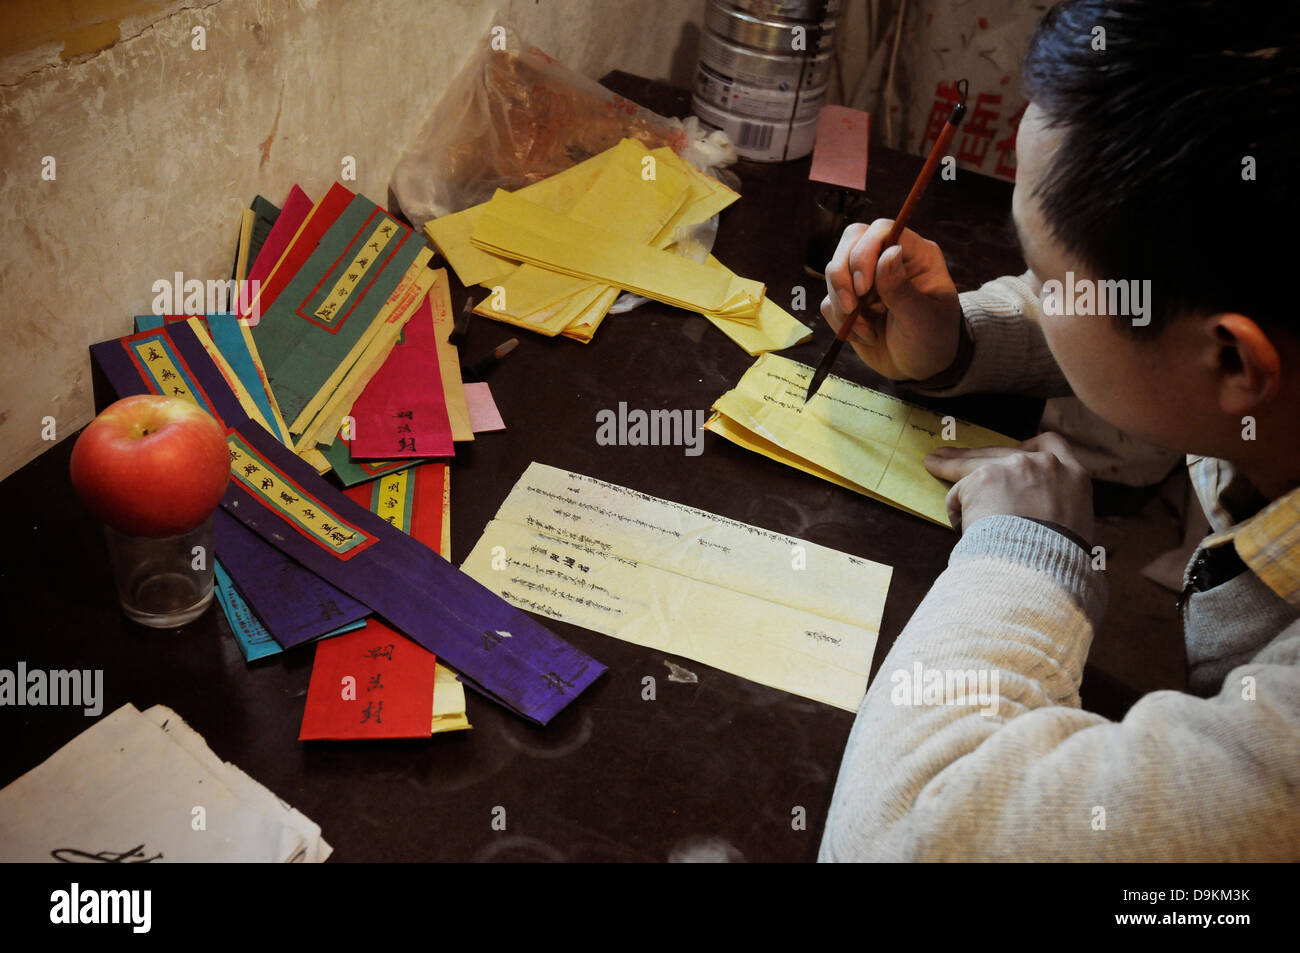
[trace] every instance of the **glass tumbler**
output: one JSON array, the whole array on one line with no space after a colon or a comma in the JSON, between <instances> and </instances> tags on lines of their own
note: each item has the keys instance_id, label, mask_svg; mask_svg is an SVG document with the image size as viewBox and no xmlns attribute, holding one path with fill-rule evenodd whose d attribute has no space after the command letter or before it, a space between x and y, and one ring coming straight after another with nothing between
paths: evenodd
<instances>
[{"instance_id":1,"label":"glass tumbler","mask_svg":"<svg viewBox=\"0 0 1300 953\"><path fill-rule=\"evenodd\" d=\"M148 537L125 534L108 525L104 526L119 602L128 617L144 625L156 628L173 628L186 624L201 615L212 600L214 592L213 541L214 511L198 526L186 533L168 537Z\"/></svg>"}]
</instances>

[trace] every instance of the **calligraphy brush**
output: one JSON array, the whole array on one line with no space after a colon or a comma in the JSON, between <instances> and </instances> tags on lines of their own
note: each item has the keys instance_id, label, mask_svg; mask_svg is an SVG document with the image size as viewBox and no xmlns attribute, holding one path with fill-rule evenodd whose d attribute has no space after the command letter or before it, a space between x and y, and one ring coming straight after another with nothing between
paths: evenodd
<instances>
[{"instance_id":1,"label":"calligraphy brush","mask_svg":"<svg viewBox=\"0 0 1300 953\"><path fill-rule=\"evenodd\" d=\"M956 83L961 99L954 107L935 143L880 249L880 254L898 242L905 227L949 145L953 136L965 113L968 84L964 78ZM816 394L833 366L858 317L862 316L872 322L870 308L880 300L875 282L859 301L857 306L846 318L830 347L816 369L810 381L805 398L805 404Z\"/></svg>"}]
</instances>

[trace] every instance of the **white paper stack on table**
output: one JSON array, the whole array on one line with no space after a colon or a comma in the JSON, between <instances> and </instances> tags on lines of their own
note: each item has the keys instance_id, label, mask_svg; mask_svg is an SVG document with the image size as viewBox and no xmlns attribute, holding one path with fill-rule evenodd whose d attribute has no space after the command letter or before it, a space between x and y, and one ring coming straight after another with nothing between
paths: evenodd
<instances>
[{"instance_id":1,"label":"white paper stack on table","mask_svg":"<svg viewBox=\"0 0 1300 953\"><path fill-rule=\"evenodd\" d=\"M0 791L0 862L81 862L115 858L130 862L322 862L333 852L314 823L239 769L216 756L201 737L172 710L159 704L142 713L129 703L97 722L42 763Z\"/></svg>"}]
</instances>

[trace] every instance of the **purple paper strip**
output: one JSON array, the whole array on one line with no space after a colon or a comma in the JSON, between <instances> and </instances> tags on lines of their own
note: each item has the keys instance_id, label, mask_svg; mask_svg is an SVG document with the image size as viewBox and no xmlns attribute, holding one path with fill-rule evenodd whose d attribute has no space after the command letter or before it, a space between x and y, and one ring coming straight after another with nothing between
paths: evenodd
<instances>
[{"instance_id":1,"label":"purple paper strip","mask_svg":"<svg viewBox=\"0 0 1300 953\"><path fill-rule=\"evenodd\" d=\"M187 325L173 325L164 331L223 421L275 476L376 541L342 559L238 480L231 480L222 506L251 530L325 580L378 613L394 627L441 658L476 689L530 719L545 724L606 670L603 665L563 640L419 543L334 488L308 465L248 419ZM127 356L125 364L111 352L126 353L119 341L92 346L92 352L120 393L145 391L140 371Z\"/></svg>"},{"instance_id":2,"label":"purple paper strip","mask_svg":"<svg viewBox=\"0 0 1300 953\"><path fill-rule=\"evenodd\" d=\"M344 625L367 617L371 610L286 556L247 528L222 508L218 512L214 527L216 552L246 602L278 643L287 649L322 636Z\"/></svg>"}]
</instances>

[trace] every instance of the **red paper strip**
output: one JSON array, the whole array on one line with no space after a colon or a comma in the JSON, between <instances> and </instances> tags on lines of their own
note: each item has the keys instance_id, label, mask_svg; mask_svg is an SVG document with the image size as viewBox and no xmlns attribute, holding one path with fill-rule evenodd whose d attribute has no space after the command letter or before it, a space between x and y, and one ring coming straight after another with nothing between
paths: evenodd
<instances>
[{"instance_id":1,"label":"red paper strip","mask_svg":"<svg viewBox=\"0 0 1300 953\"><path fill-rule=\"evenodd\" d=\"M310 216L297 239L292 242L275 272L261 286L258 304L261 314L267 313L281 291L286 287L314 252L321 238L354 198L354 194L340 184L335 183Z\"/></svg>"},{"instance_id":2,"label":"red paper strip","mask_svg":"<svg viewBox=\"0 0 1300 953\"><path fill-rule=\"evenodd\" d=\"M312 210L313 202L296 184L292 189L282 209L247 275L248 280L264 281L287 248L300 227Z\"/></svg>"},{"instance_id":3,"label":"red paper strip","mask_svg":"<svg viewBox=\"0 0 1300 953\"><path fill-rule=\"evenodd\" d=\"M334 740L380 738L427 738L431 735L433 694L436 675L434 655L372 618L362 629L318 642L299 740Z\"/></svg>"},{"instance_id":4,"label":"red paper strip","mask_svg":"<svg viewBox=\"0 0 1300 953\"><path fill-rule=\"evenodd\" d=\"M432 310L427 296L404 328L402 339L353 405L351 415L354 421L350 452L353 459L398 459L454 455L454 448L439 364Z\"/></svg>"}]
</instances>

